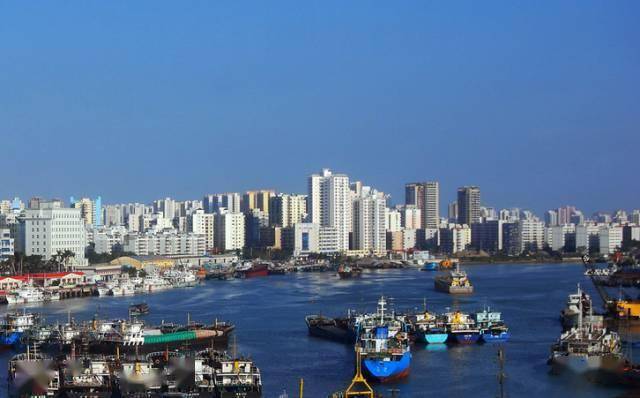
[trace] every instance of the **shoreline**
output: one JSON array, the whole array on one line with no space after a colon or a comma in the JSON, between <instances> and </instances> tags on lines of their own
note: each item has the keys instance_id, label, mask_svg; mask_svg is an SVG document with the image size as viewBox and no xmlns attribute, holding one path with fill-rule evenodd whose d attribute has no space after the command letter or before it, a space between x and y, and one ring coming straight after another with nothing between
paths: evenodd
<instances>
[{"instance_id":1,"label":"shoreline","mask_svg":"<svg viewBox=\"0 0 640 398\"><path fill-rule=\"evenodd\" d=\"M577 258L567 258L569 259L559 260L556 259L552 260L530 259L532 260L524 259L515 259L511 260L497 259L485 259L474 261L476 260L466 260L460 259L460 266L473 265L545 265L549 264L570 265L582 265L581 259Z\"/></svg>"}]
</instances>

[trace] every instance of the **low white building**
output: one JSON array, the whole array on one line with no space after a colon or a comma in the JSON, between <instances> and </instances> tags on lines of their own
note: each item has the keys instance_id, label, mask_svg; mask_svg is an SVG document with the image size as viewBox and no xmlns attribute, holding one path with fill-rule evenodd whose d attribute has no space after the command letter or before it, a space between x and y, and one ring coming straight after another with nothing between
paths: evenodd
<instances>
[{"instance_id":1,"label":"low white building","mask_svg":"<svg viewBox=\"0 0 640 398\"><path fill-rule=\"evenodd\" d=\"M292 243L293 255L297 256L312 253L320 253L320 228L318 224L312 223L297 223L291 228L293 231L293 241Z\"/></svg>"}]
</instances>

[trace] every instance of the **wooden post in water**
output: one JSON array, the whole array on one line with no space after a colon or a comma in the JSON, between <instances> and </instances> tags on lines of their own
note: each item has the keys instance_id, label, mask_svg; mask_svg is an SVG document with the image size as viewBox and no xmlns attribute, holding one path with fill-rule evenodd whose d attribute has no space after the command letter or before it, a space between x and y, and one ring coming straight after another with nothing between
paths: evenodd
<instances>
[{"instance_id":1,"label":"wooden post in water","mask_svg":"<svg viewBox=\"0 0 640 398\"><path fill-rule=\"evenodd\" d=\"M304 388L304 379L302 378L300 378L299 387L300 392L299 394L299 398L303 398Z\"/></svg>"}]
</instances>

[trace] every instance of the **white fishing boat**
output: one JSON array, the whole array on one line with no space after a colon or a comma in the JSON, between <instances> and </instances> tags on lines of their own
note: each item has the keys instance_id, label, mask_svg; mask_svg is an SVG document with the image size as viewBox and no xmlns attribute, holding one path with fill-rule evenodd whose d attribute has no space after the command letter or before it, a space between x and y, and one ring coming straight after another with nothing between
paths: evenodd
<instances>
[{"instance_id":1,"label":"white fishing boat","mask_svg":"<svg viewBox=\"0 0 640 398\"><path fill-rule=\"evenodd\" d=\"M30 285L26 285L11 292L7 294L6 299L9 304L21 304L28 303L45 302L45 295L43 289L35 287Z\"/></svg>"}]
</instances>

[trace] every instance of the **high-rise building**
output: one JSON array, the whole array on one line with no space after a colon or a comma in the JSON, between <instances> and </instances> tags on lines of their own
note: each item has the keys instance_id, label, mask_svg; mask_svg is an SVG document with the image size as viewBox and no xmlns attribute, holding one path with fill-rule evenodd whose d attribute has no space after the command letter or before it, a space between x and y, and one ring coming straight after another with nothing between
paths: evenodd
<instances>
[{"instance_id":1,"label":"high-rise building","mask_svg":"<svg viewBox=\"0 0 640 398\"><path fill-rule=\"evenodd\" d=\"M440 228L439 231L440 246L442 251L448 254L454 254L466 250L471 243L471 230L468 225L449 224L447 228Z\"/></svg>"},{"instance_id":2,"label":"high-rise building","mask_svg":"<svg viewBox=\"0 0 640 398\"><path fill-rule=\"evenodd\" d=\"M471 246L478 250L481 250L490 253L499 253L503 248L503 225L505 222L501 220L488 220L482 223L476 223L471 225Z\"/></svg>"},{"instance_id":3,"label":"high-rise building","mask_svg":"<svg viewBox=\"0 0 640 398\"><path fill-rule=\"evenodd\" d=\"M558 225L560 225L569 224L571 221L571 217L577 209L573 206L566 206L564 207L558 208L557 211Z\"/></svg>"},{"instance_id":4,"label":"high-rise building","mask_svg":"<svg viewBox=\"0 0 640 398\"><path fill-rule=\"evenodd\" d=\"M20 241L24 242L24 254L41 256L46 261L50 259L60 251L70 250L75 256L69 259L69 265L85 265L86 233L83 220L81 208L63 208L60 201L52 202L41 201L37 209L26 209L20 231L24 238Z\"/></svg>"},{"instance_id":5,"label":"high-rise building","mask_svg":"<svg viewBox=\"0 0 640 398\"><path fill-rule=\"evenodd\" d=\"M344 174L334 174L328 169L323 169L321 173L311 175L308 180L308 201L310 217L311 222L319 225L321 228L320 234L322 243L323 227L330 228L335 231L338 251L345 251L349 249L349 233L351 229L351 215L352 211L351 196L349 177Z\"/></svg>"},{"instance_id":6,"label":"high-rise building","mask_svg":"<svg viewBox=\"0 0 640 398\"><path fill-rule=\"evenodd\" d=\"M439 202L439 183L434 181L429 182L409 183L405 185L405 205L414 205L421 210L422 216L422 226L425 228L438 228L440 223Z\"/></svg>"},{"instance_id":7,"label":"high-rise building","mask_svg":"<svg viewBox=\"0 0 640 398\"><path fill-rule=\"evenodd\" d=\"M193 233L203 235L205 238L205 249L208 250L214 247L214 214L209 213L205 213L203 209L198 209L192 214L188 218L188 230Z\"/></svg>"},{"instance_id":8,"label":"high-rise building","mask_svg":"<svg viewBox=\"0 0 640 398\"><path fill-rule=\"evenodd\" d=\"M96 212L95 209L95 203L89 198L82 198L77 201L72 197L70 199L70 207L73 208L80 209L81 213L81 217L86 225L94 225L94 217Z\"/></svg>"},{"instance_id":9,"label":"high-rise building","mask_svg":"<svg viewBox=\"0 0 640 398\"><path fill-rule=\"evenodd\" d=\"M284 228L292 226L303 221L307 213L307 204L306 195L284 194L279 194L270 199L271 202L269 208L269 224L276 226L280 226Z\"/></svg>"},{"instance_id":10,"label":"high-rise building","mask_svg":"<svg viewBox=\"0 0 640 398\"><path fill-rule=\"evenodd\" d=\"M265 213L265 214L269 214L269 208L270 200L275 194L275 190L257 190L255 191L248 191L243 195L241 203L241 211L246 213L254 209L258 209Z\"/></svg>"},{"instance_id":11,"label":"high-rise building","mask_svg":"<svg viewBox=\"0 0 640 398\"><path fill-rule=\"evenodd\" d=\"M205 212L210 213L214 213L218 211L223 208L227 210L232 213L237 213L241 211L241 196L237 193L225 193L221 194L212 194L204 196L203 201L203 205Z\"/></svg>"},{"instance_id":12,"label":"high-rise building","mask_svg":"<svg viewBox=\"0 0 640 398\"><path fill-rule=\"evenodd\" d=\"M466 186L458 189L457 197L458 211L458 224L465 225L469 225L480 222L480 188L476 186Z\"/></svg>"},{"instance_id":13,"label":"high-rise building","mask_svg":"<svg viewBox=\"0 0 640 398\"><path fill-rule=\"evenodd\" d=\"M632 215L632 223L636 225L640 226L640 210L633 210Z\"/></svg>"},{"instance_id":14,"label":"high-rise building","mask_svg":"<svg viewBox=\"0 0 640 398\"><path fill-rule=\"evenodd\" d=\"M622 247L623 235L623 228L619 226L600 226L599 232L600 254L612 254L618 249Z\"/></svg>"},{"instance_id":15,"label":"high-rise building","mask_svg":"<svg viewBox=\"0 0 640 398\"><path fill-rule=\"evenodd\" d=\"M452 202L448 205L448 221L451 223L456 223L458 220L458 213L459 215L458 207L458 203L459 202L456 201Z\"/></svg>"},{"instance_id":16,"label":"high-rise building","mask_svg":"<svg viewBox=\"0 0 640 398\"><path fill-rule=\"evenodd\" d=\"M242 213L233 213L226 210L221 210L215 215L214 228L214 235L215 247L223 251L242 249L245 245L245 215Z\"/></svg>"},{"instance_id":17,"label":"high-rise building","mask_svg":"<svg viewBox=\"0 0 640 398\"><path fill-rule=\"evenodd\" d=\"M385 218L385 227L386 231L391 231L393 232L402 230L402 219L401 212L396 209L391 209L387 208Z\"/></svg>"},{"instance_id":18,"label":"high-rise building","mask_svg":"<svg viewBox=\"0 0 640 398\"><path fill-rule=\"evenodd\" d=\"M576 226L576 249L579 251L590 252L599 250L600 243L599 242L599 232L600 228L597 224L590 223Z\"/></svg>"},{"instance_id":19,"label":"high-rise building","mask_svg":"<svg viewBox=\"0 0 640 398\"><path fill-rule=\"evenodd\" d=\"M558 224L558 214L555 210L550 210L545 213L545 219L546 225L550 227L559 225Z\"/></svg>"},{"instance_id":20,"label":"high-rise building","mask_svg":"<svg viewBox=\"0 0 640 398\"><path fill-rule=\"evenodd\" d=\"M365 186L362 188L360 196L355 197L353 201L353 249L358 250L367 250L373 252L382 252L386 251L386 231L385 227L386 207L386 199L384 193L377 191L369 187Z\"/></svg>"},{"instance_id":21,"label":"high-rise building","mask_svg":"<svg viewBox=\"0 0 640 398\"><path fill-rule=\"evenodd\" d=\"M416 230L422 228L422 224L421 209L414 205L402 205L397 207L401 216L401 226L406 229L412 229Z\"/></svg>"}]
</instances>

